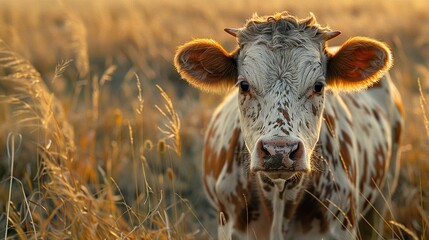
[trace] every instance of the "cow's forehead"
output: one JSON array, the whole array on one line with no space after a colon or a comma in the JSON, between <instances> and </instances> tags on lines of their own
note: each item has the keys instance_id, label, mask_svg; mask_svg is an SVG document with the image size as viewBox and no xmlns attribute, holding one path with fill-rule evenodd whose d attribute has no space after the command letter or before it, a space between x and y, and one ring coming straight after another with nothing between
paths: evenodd
<instances>
[{"instance_id":1,"label":"cow's forehead","mask_svg":"<svg viewBox=\"0 0 429 240\"><path fill-rule=\"evenodd\" d=\"M281 79L288 81L295 87L304 87L309 84L308 81L316 81L317 75L323 75L323 67L325 64L325 49L326 35L330 28L324 28L317 24L313 16L309 18L300 20L290 15L278 14L277 15L266 17L255 16L246 23L245 27L240 30L237 35L240 52L238 61L239 67L239 74L245 75L246 78L258 88L265 86L271 82Z\"/></svg>"},{"instance_id":2,"label":"cow's forehead","mask_svg":"<svg viewBox=\"0 0 429 240\"><path fill-rule=\"evenodd\" d=\"M279 84L279 81L289 85L295 88L306 87L318 80L323 80L324 74L324 64L326 61L326 57L319 47L315 44L309 42L292 48L273 48L265 44L255 44L249 45L243 48L240 53L238 62L239 66L239 75L244 77L258 89L269 88L271 86Z\"/></svg>"}]
</instances>

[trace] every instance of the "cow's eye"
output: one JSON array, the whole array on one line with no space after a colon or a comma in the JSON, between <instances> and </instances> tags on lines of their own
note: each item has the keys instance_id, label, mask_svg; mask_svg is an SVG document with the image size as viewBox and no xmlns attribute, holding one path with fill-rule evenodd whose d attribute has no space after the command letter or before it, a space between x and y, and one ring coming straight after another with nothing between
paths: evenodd
<instances>
[{"instance_id":1,"label":"cow's eye","mask_svg":"<svg viewBox=\"0 0 429 240\"><path fill-rule=\"evenodd\" d=\"M250 90L250 86L249 82L245 81L247 80L243 80L239 82L239 86L242 92L248 92Z\"/></svg>"},{"instance_id":2,"label":"cow's eye","mask_svg":"<svg viewBox=\"0 0 429 240\"><path fill-rule=\"evenodd\" d=\"M315 83L314 86L314 91L315 93L319 93L322 92L325 85L325 83L319 81Z\"/></svg>"}]
</instances>

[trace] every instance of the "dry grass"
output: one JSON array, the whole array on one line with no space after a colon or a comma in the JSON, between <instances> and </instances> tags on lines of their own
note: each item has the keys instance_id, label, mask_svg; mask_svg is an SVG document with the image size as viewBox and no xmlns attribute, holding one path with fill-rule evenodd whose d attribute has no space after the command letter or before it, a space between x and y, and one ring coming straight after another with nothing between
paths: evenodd
<instances>
[{"instance_id":1,"label":"dry grass","mask_svg":"<svg viewBox=\"0 0 429 240\"><path fill-rule=\"evenodd\" d=\"M235 41L222 31L224 27L240 27L253 12L265 14L286 10L300 17L306 17L311 10L321 23L343 32L332 44L338 44L352 36L363 35L377 38L388 43L394 52L395 62L392 74L403 97L406 116L406 127L402 150L402 161L400 185L390 206L393 219L386 219L386 231L395 233L397 238L429 238L428 228L429 178L423 173L428 172L429 134L427 97L429 92L429 25L428 2L424 0L364 1L325 1L307 0L299 2L276 0L268 4L253 0L200 2L195 0L124 1L42 0L40 4L33 4L30 0L0 1L0 38L5 42L0 45L0 148L2 155L0 171L0 237L19 238L87 239L116 238L174 239L209 238L213 233L213 216L202 190L198 173L204 129L214 107L222 98L218 96L202 95L182 82L171 64L176 46L194 38L214 38L229 49L234 47Z\"/></svg>"}]
</instances>

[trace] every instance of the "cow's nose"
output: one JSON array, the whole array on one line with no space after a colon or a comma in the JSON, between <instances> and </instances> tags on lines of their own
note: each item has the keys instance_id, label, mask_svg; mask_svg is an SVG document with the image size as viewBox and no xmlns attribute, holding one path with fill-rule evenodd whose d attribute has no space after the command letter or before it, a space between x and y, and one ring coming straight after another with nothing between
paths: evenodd
<instances>
[{"instance_id":1,"label":"cow's nose","mask_svg":"<svg viewBox=\"0 0 429 240\"><path fill-rule=\"evenodd\" d=\"M260 140L258 144L259 154L259 158L263 161L262 165L265 170L278 170L295 171L299 170L300 165L303 160L304 154L304 150L303 143L298 139L294 138L278 137L268 139Z\"/></svg>"},{"instance_id":2,"label":"cow's nose","mask_svg":"<svg viewBox=\"0 0 429 240\"><path fill-rule=\"evenodd\" d=\"M299 159L302 155L302 143L299 141L289 141L282 139L274 139L276 140L261 141L261 146L264 154L265 152L266 156L272 156L280 154L283 155L287 156L291 159L289 160L295 161Z\"/></svg>"}]
</instances>

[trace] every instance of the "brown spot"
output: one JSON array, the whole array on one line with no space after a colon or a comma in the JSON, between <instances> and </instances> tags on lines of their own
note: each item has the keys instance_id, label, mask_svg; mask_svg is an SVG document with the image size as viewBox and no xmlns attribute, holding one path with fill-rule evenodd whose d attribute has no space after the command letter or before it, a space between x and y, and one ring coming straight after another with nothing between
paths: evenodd
<instances>
[{"instance_id":1,"label":"brown spot","mask_svg":"<svg viewBox=\"0 0 429 240\"><path fill-rule=\"evenodd\" d=\"M348 134L343 131L342 132L341 131L342 135L341 134L342 139L340 142L340 159L343 166L343 167L348 174L350 180L351 179L354 183L356 180L354 176L355 176L355 170L353 166L352 165L352 161L348 146L352 146L352 143L350 138Z\"/></svg>"},{"instance_id":2,"label":"brown spot","mask_svg":"<svg viewBox=\"0 0 429 240\"><path fill-rule=\"evenodd\" d=\"M287 180L285 184L285 189L290 190L296 188L301 182L301 180L303 176L301 173L297 173L296 175L295 173L295 176Z\"/></svg>"},{"instance_id":3,"label":"brown spot","mask_svg":"<svg viewBox=\"0 0 429 240\"><path fill-rule=\"evenodd\" d=\"M283 217L286 219L291 219L293 215L293 212L294 214L297 207L298 206L296 202L292 201L286 201L284 210Z\"/></svg>"},{"instance_id":4,"label":"brown spot","mask_svg":"<svg viewBox=\"0 0 429 240\"><path fill-rule=\"evenodd\" d=\"M211 147L210 142L213 140L214 136L215 128L213 127L208 130L205 140L204 156L203 163L203 171L205 176L210 176L208 175L213 174L213 176L216 180L220 172L222 167L224 166L224 161L222 158L221 161L223 162L219 163L218 160L217 154ZM206 188L208 194L211 199L216 199L214 195L214 193L210 187L214 187L208 185L207 180L206 178L203 178L205 188Z\"/></svg>"},{"instance_id":5,"label":"brown spot","mask_svg":"<svg viewBox=\"0 0 429 240\"><path fill-rule=\"evenodd\" d=\"M252 189L252 185L250 181L247 181L247 184L245 184L238 182L234 195L232 195L228 203L234 205L235 213L234 212L235 219L234 224L234 228L238 229L244 232L250 223L251 221L255 221L259 218L260 214L259 206L260 206L259 200L256 192Z\"/></svg>"},{"instance_id":6,"label":"brown spot","mask_svg":"<svg viewBox=\"0 0 429 240\"><path fill-rule=\"evenodd\" d=\"M374 158L375 160L374 165L375 163L375 174L371 176L371 186L375 188L376 186L380 187L386 171L387 163L385 153L381 144L379 144L376 149Z\"/></svg>"},{"instance_id":7,"label":"brown spot","mask_svg":"<svg viewBox=\"0 0 429 240\"><path fill-rule=\"evenodd\" d=\"M216 182L217 181L221 172L224 167L226 167L228 173L232 173L234 161L233 163L234 158L237 158L237 152L240 148L238 141L240 134L240 128L235 129L229 142L228 149L222 148L220 152L214 151L211 146L214 146L213 141L216 141L215 136L216 129L217 128L213 127L209 129L205 139L205 143L203 165L203 172L204 176L212 175ZM217 200L216 193L214 187L208 185L207 178L203 178L203 183L207 193L209 197L217 202L219 212L224 212L226 215L224 206ZM241 164L238 160L236 164Z\"/></svg>"},{"instance_id":8,"label":"brown spot","mask_svg":"<svg viewBox=\"0 0 429 240\"><path fill-rule=\"evenodd\" d=\"M362 147L360 143L358 141L357 145L358 149L358 152L361 152L362 151Z\"/></svg>"},{"instance_id":9,"label":"brown spot","mask_svg":"<svg viewBox=\"0 0 429 240\"><path fill-rule=\"evenodd\" d=\"M324 115L325 122L330 134L332 135L330 136L335 136L336 119L335 117L325 112Z\"/></svg>"},{"instance_id":10,"label":"brown spot","mask_svg":"<svg viewBox=\"0 0 429 240\"><path fill-rule=\"evenodd\" d=\"M296 212L295 217L297 221L301 226L303 233L307 233L312 230L311 223L315 220L319 220L320 227L320 233L325 233L329 227L329 223L325 216L328 214L325 206L328 206L329 206L329 202L322 199L315 199L315 197L321 194L314 193L314 187L312 186L307 190L312 193L314 196L311 195L305 192L297 208ZM325 205L324 207L319 201L322 201Z\"/></svg>"},{"instance_id":11,"label":"brown spot","mask_svg":"<svg viewBox=\"0 0 429 240\"><path fill-rule=\"evenodd\" d=\"M264 176L261 180L262 180L261 185L262 185L262 189L267 192L269 192L273 189L274 185L274 184L268 177Z\"/></svg>"},{"instance_id":12,"label":"brown spot","mask_svg":"<svg viewBox=\"0 0 429 240\"><path fill-rule=\"evenodd\" d=\"M353 96L352 96L349 98L354 106L359 109L361 108L361 105L355 100Z\"/></svg>"},{"instance_id":13,"label":"brown spot","mask_svg":"<svg viewBox=\"0 0 429 240\"><path fill-rule=\"evenodd\" d=\"M331 141L331 137L328 135L327 134L325 140L326 138L326 140L324 144L326 148L327 154L330 156L334 155L333 154L333 146Z\"/></svg>"},{"instance_id":14,"label":"brown spot","mask_svg":"<svg viewBox=\"0 0 429 240\"><path fill-rule=\"evenodd\" d=\"M372 111L375 118L376 118L377 122L381 121L380 120L380 116L379 109L373 109Z\"/></svg>"},{"instance_id":15,"label":"brown spot","mask_svg":"<svg viewBox=\"0 0 429 240\"><path fill-rule=\"evenodd\" d=\"M368 155L366 149L364 152L363 162L364 160L363 167L363 174L360 183L359 188L361 193L363 193L364 189L363 190L364 184L367 180L367 176L369 171L368 160Z\"/></svg>"},{"instance_id":16,"label":"brown spot","mask_svg":"<svg viewBox=\"0 0 429 240\"><path fill-rule=\"evenodd\" d=\"M235 129L231 138L227 149L223 148L221 150L218 154L211 148L214 129L212 127L208 132L205 143L204 156L204 174L207 175L213 174L213 178L217 179L220 173L226 164L228 173L232 173L232 166L235 152L238 146L237 145L239 138L241 130L238 128Z\"/></svg>"},{"instance_id":17,"label":"brown spot","mask_svg":"<svg viewBox=\"0 0 429 240\"><path fill-rule=\"evenodd\" d=\"M278 108L278 111L280 111L287 121L288 122L290 122L290 116L288 112L287 110L286 112L286 110L282 108Z\"/></svg>"},{"instance_id":18,"label":"brown spot","mask_svg":"<svg viewBox=\"0 0 429 240\"><path fill-rule=\"evenodd\" d=\"M318 112L318 108L316 108L313 104L312 106L312 111L314 116L317 116Z\"/></svg>"},{"instance_id":19,"label":"brown spot","mask_svg":"<svg viewBox=\"0 0 429 240\"><path fill-rule=\"evenodd\" d=\"M350 146L352 146L352 142L350 136L346 132L342 130L341 133L342 140L345 141L346 144Z\"/></svg>"},{"instance_id":20,"label":"brown spot","mask_svg":"<svg viewBox=\"0 0 429 240\"><path fill-rule=\"evenodd\" d=\"M264 191L266 188L268 191L272 191L271 190L274 186L274 184L271 179L264 175L261 175L261 179Z\"/></svg>"},{"instance_id":21,"label":"brown spot","mask_svg":"<svg viewBox=\"0 0 429 240\"><path fill-rule=\"evenodd\" d=\"M285 124L285 123L282 119L278 118L276 121L276 123L279 125L277 126L281 126Z\"/></svg>"},{"instance_id":22,"label":"brown spot","mask_svg":"<svg viewBox=\"0 0 429 240\"><path fill-rule=\"evenodd\" d=\"M356 222L355 205L355 201L353 196L350 192L349 199L350 203L349 210L347 213L343 222L342 228L345 229L345 227L349 227L351 228L355 226Z\"/></svg>"},{"instance_id":23,"label":"brown spot","mask_svg":"<svg viewBox=\"0 0 429 240\"><path fill-rule=\"evenodd\" d=\"M370 115L370 112L368 107L364 105L363 108L364 111L366 115Z\"/></svg>"},{"instance_id":24,"label":"brown spot","mask_svg":"<svg viewBox=\"0 0 429 240\"><path fill-rule=\"evenodd\" d=\"M287 135L289 135L289 131L283 127L281 127L280 130Z\"/></svg>"},{"instance_id":25,"label":"brown spot","mask_svg":"<svg viewBox=\"0 0 429 240\"><path fill-rule=\"evenodd\" d=\"M307 129L310 129L309 122L307 120L305 123Z\"/></svg>"},{"instance_id":26,"label":"brown spot","mask_svg":"<svg viewBox=\"0 0 429 240\"><path fill-rule=\"evenodd\" d=\"M241 131L241 129L240 128L236 128L234 131L229 143L228 150L226 154L226 159L228 167L227 169L227 173L232 173L234 162L233 164L234 156L236 156L236 149L240 149L238 142Z\"/></svg>"}]
</instances>

